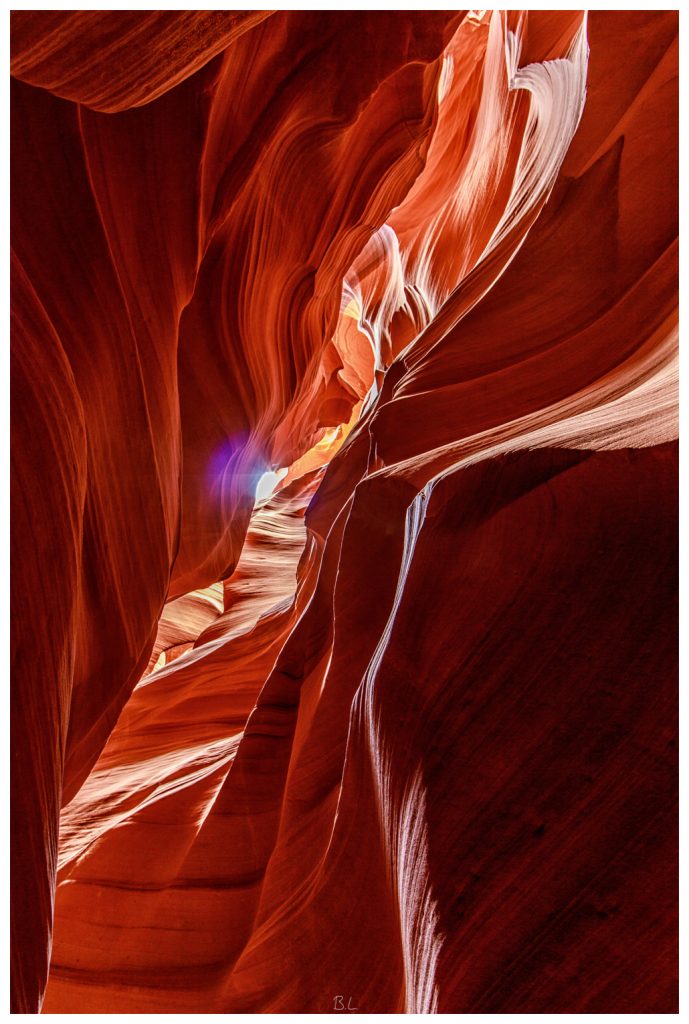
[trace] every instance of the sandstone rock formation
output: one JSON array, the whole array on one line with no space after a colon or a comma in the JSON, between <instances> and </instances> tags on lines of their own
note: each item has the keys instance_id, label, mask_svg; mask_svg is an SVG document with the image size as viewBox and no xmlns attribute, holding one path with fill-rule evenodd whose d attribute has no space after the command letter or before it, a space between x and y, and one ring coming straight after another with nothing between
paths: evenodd
<instances>
[{"instance_id":1,"label":"sandstone rock formation","mask_svg":"<svg viewBox=\"0 0 689 1024\"><path fill-rule=\"evenodd\" d=\"M678 20L676 12L23 12L12 14L12 1009L28 1012L329 1012L348 1005L363 1012L673 1012L676 1007L677 90ZM273 495L256 503L256 487L265 470L281 470Z\"/></svg>"}]
</instances>

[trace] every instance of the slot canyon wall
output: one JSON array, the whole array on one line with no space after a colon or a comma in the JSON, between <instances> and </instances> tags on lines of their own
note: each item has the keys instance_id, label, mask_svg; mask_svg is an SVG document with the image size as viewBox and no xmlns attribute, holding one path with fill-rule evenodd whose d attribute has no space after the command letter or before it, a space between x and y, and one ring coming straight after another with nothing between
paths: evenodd
<instances>
[{"instance_id":1,"label":"slot canyon wall","mask_svg":"<svg viewBox=\"0 0 689 1024\"><path fill-rule=\"evenodd\" d=\"M12 753L12 1009L19 1012L442 1012L672 1012L676 1009L677 367L677 12L172 12L24 11L12 13ZM266 500L254 496L266 469L282 477Z\"/></svg>"}]
</instances>

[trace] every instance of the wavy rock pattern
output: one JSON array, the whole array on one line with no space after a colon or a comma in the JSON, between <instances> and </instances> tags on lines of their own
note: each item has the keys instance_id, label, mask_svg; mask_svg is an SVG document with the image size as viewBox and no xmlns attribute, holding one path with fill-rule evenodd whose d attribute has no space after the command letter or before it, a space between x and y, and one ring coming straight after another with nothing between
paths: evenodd
<instances>
[{"instance_id":1,"label":"wavy rock pattern","mask_svg":"<svg viewBox=\"0 0 689 1024\"><path fill-rule=\"evenodd\" d=\"M13 1010L34 1012L326 1012L348 1005L364 1012L673 1012L676 1006L677 80L677 14L670 12L15 12L12 17L12 512L12 734ZM267 467L284 471L270 499L255 502L256 485Z\"/></svg>"}]
</instances>

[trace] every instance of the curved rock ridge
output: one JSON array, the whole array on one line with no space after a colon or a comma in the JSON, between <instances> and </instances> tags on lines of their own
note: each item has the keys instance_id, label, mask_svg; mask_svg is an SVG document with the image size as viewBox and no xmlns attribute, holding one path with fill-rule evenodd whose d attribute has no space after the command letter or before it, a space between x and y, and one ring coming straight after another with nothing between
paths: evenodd
<instances>
[{"instance_id":1,"label":"curved rock ridge","mask_svg":"<svg viewBox=\"0 0 689 1024\"><path fill-rule=\"evenodd\" d=\"M677 1008L676 874L678 20L676 12L92 12L13 12L12 80L12 971L14 1012L363 1013L670 1013ZM256 499L265 470L276 470L273 494Z\"/></svg>"},{"instance_id":2,"label":"curved rock ridge","mask_svg":"<svg viewBox=\"0 0 689 1024\"><path fill-rule=\"evenodd\" d=\"M11 74L22 81L46 89L58 96L100 111L115 113L151 102L193 74L225 49L239 36L269 16L270 12L150 11L94 11L13 12L11 44Z\"/></svg>"}]
</instances>

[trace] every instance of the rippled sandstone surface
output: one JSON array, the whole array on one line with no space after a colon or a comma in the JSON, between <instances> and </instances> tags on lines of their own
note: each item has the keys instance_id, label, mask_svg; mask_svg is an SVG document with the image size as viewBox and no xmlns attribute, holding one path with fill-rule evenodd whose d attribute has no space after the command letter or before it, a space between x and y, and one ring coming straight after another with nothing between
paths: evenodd
<instances>
[{"instance_id":1,"label":"rippled sandstone surface","mask_svg":"<svg viewBox=\"0 0 689 1024\"><path fill-rule=\"evenodd\" d=\"M126 12L12 12L12 1010L19 1012L324 1012L639 1013L676 1012L677 370L677 12ZM264 471L279 470L272 495L255 499Z\"/></svg>"}]
</instances>

